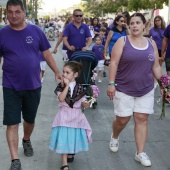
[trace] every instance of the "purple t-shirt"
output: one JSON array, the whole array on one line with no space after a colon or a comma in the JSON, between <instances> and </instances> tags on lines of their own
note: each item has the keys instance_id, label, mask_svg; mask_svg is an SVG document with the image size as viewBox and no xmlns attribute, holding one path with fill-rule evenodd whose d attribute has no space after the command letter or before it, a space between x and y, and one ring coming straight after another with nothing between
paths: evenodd
<instances>
[{"instance_id":1,"label":"purple t-shirt","mask_svg":"<svg viewBox=\"0 0 170 170\"><path fill-rule=\"evenodd\" d=\"M165 30L164 35L167 39L168 37L168 44L166 52L166 57L169 58L170 58L170 26L169 24Z\"/></svg>"},{"instance_id":2,"label":"purple t-shirt","mask_svg":"<svg viewBox=\"0 0 170 170\"><path fill-rule=\"evenodd\" d=\"M117 83L116 90L124 93L130 96L139 97L140 97L146 94L151 91L154 87L152 68L154 64L155 59L153 47L149 39L148 41L148 45L146 48L140 49L139 47L139 49L131 45L129 41L128 37L126 37L126 41L124 46L122 55L118 65L118 67L115 81L116 85Z\"/></svg>"},{"instance_id":3,"label":"purple t-shirt","mask_svg":"<svg viewBox=\"0 0 170 170\"><path fill-rule=\"evenodd\" d=\"M43 57L41 50L39 53L40 59L40 61L45 61L44 55Z\"/></svg>"},{"instance_id":4,"label":"purple t-shirt","mask_svg":"<svg viewBox=\"0 0 170 170\"><path fill-rule=\"evenodd\" d=\"M93 53L94 51L95 56L99 62L99 60L104 60L104 47L105 46L101 45L96 46L98 45L94 45L92 49Z\"/></svg>"},{"instance_id":5,"label":"purple t-shirt","mask_svg":"<svg viewBox=\"0 0 170 170\"><path fill-rule=\"evenodd\" d=\"M151 37L152 35L152 38L155 42L157 46L157 47L160 51L162 48L162 43L164 36L164 31L166 31L160 28L156 28L156 30L154 27L150 29L149 34Z\"/></svg>"},{"instance_id":6,"label":"purple t-shirt","mask_svg":"<svg viewBox=\"0 0 170 170\"><path fill-rule=\"evenodd\" d=\"M94 27L93 25L94 31L99 33L100 31L100 26L99 25L95 25ZM98 36L99 36L99 34L95 34L94 38Z\"/></svg>"},{"instance_id":7,"label":"purple t-shirt","mask_svg":"<svg viewBox=\"0 0 170 170\"><path fill-rule=\"evenodd\" d=\"M33 90L41 86L40 75L40 60L39 51L43 52L44 51L50 48L50 45L45 35L41 29L35 25L27 24L26 28L22 30L18 31L12 29L8 26L3 27L0 31L0 56L3 56L4 60L3 67L2 66L3 72L3 80L2 85L7 88L14 89L18 91L23 90Z\"/></svg>"},{"instance_id":8,"label":"purple t-shirt","mask_svg":"<svg viewBox=\"0 0 170 170\"><path fill-rule=\"evenodd\" d=\"M86 38L91 37L91 34L89 28L86 24L82 23L80 27L78 29L74 24L74 22L67 24L65 28L63 33L63 37L68 37L68 42L71 47L72 44L75 48L80 49L81 49L86 46ZM69 50L68 51L67 53L69 58L70 58L73 52Z\"/></svg>"}]
</instances>

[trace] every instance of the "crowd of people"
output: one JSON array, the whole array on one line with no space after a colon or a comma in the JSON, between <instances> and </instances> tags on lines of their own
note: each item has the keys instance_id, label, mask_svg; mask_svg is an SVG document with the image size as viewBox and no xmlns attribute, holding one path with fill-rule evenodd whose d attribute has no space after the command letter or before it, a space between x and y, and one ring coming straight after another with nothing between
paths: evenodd
<instances>
[{"instance_id":1,"label":"crowd of people","mask_svg":"<svg viewBox=\"0 0 170 170\"><path fill-rule=\"evenodd\" d=\"M30 139L32 133L34 128L36 115L40 100L42 83L44 79L45 67L47 63L54 73L56 82L61 79L55 91L58 98L60 108L53 122L51 132L49 148L57 153L61 154L62 160L62 165L61 170L69 170L68 162L69 163L74 161L74 155L81 151L88 151L89 145L92 141L92 130L84 114L82 114L81 106L88 108L89 104L86 98L86 93L82 85L75 81L80 74L83 64L74 61L70 61L72 54L76 51L84 51L91 50L94 54L98 63L95 69L97 76L98 83L102 83L103 77L106 77L108 71L108 83L107 94L112 101L113 99L115 117L112 126L112 132L109 147L112 152L117 152L119 149L119 140L121 131L124 130L132 115L135 123L134 132L136 147L135 160L139 162L144 166L151 166L151 161L145 150L145 145L148 133L148 118L154 111L154 89L162 75L161 64L165 61L167 74L170 75L170 45L169 36L170 24L166 29L162 16L156 16L153 22L153 26L149 31L146 37L144 33L147 21L142 13L135 13L130 16L128 12L118 13L114 19L104 19L100 20L96 16L92 19L84 19L82 10L78 9L74 10L72 15L66 19L63 17L59 20L55 19L45 20L41 19L32 21L28 18L26 20L26 13L21 0L8 0L6 7L7 17L8 23L4 27L0 29L0 58L3 57L3 77L2 84L3 88L4 110L3 124L6 125L7 140L11 156L11 170L21 170L21 164L18 153L18 127L21 122L21 113L23 118L23 122L24 134L22 142L25 156L33 156L34 152ZM58 47L62 43L62 51L64 63L63 68L63 73L61 74L52 55L58 53ZM50 45L48 37L48 32L52 29L58 38L54 49L50 51Z\"/></svg>"}]
</instances>

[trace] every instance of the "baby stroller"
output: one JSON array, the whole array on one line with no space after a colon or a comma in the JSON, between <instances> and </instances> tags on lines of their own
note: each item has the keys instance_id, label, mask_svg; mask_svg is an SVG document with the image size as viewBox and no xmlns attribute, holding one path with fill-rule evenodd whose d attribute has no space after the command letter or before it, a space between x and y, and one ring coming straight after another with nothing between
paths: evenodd
<instances>
[{"instance_id":1,"label":"baby stroller","mask_svg":"<svg viewBox=\"0 0 170 170\"><path fill-rule=\"evenodd\" d=\"M49 27L49 29L47 33L48 39L50 41L55 41L54 36L55 32L54 34L54 28L53 27Z\"/></svg>"},{"instance_id":2,"label":"baby stroller","mask_svg":"<svg viewBox=\"0 0 170 170\"><path fill-rule=\"evenodd\" d=\"M79 76L76 80L77 83L81 84L86 88L86 92L87 100L90 104L90 108L91 106L94 110L96 108L97 104L97 99L99 92L99 90L97 86L95 86L95 81L93 77L93 69L97 66L98 62L96 58L95 57L94 53L91 51L77 51L72 54L70 61L76 61L82 63L83 67L82 66L82 70Z\"/></svg>"}]
</instances>

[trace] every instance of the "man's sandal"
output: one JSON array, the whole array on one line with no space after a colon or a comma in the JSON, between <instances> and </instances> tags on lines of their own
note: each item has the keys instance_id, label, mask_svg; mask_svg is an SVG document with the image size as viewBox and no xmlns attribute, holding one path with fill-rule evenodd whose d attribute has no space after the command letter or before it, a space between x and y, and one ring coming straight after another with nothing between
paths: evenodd
<instances>
[{"instance_id":1,"label":"man's sandal","mask_svg":"<svg viewBox=\"0 0 170 170\"><path fill-rule=\"evenodd\" d=\"M61 167L60 170L70 170L68 165L65 165ZM68 169L65 169L66 168Z\"/></svg>"}]
</instances>

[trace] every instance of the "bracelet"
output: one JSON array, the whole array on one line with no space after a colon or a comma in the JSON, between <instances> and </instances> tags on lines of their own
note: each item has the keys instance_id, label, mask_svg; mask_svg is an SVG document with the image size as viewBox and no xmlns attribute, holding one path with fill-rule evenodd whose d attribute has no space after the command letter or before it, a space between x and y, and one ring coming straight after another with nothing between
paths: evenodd
<instances>
[{"instance_id":1,"label":"bracelet","mask_svg":"<svg viewBox=\"0 0 170 170\"><path fill-rule=\"evenodd\" d=\"M108 83L108 85L115 86L116 86L118 85L114 83L116 82L112 81Z\"/></svg>"}]
</instances>

